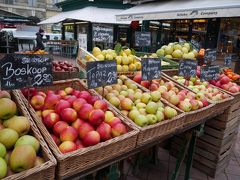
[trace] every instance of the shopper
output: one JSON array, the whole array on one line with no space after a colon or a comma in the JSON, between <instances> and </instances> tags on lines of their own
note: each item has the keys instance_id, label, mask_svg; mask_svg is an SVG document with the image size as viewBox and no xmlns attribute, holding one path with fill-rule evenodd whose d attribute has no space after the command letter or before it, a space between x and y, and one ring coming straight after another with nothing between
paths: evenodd
<instances>
[{"instance_id":1,"label":"shopper","mask_svg":"<svg viewBox=\"0 0 240 180\"><path fill-rule=\"evenodd\" d=\"M44 30L40 28L39 30L40 31L36 33L36 37L37 35L36 40L37 44L35 50L35 51L40 50L44 50L45 49L44 46L43 42Z\"/></svg>"}]
</instances>

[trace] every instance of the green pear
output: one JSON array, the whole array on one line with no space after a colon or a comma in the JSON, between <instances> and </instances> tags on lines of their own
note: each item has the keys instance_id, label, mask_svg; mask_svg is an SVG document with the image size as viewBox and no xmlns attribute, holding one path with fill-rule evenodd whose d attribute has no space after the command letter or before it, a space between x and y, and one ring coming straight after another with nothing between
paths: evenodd
<instances>
[{"instance_id":1,"label":"green pear","mask_svg":"<svg viewBox=\"0 0 240 180\"><path fill-rule=\"evenodd\" d=\"M156 113L158 109L158 105L154 102L149 102L146 107L146 112L150 114L155 114Z\"/></svg>"},{"instance_id":2,"label":"green pear","mask_svg":"<svg viewBox=\"0 0 240 180\"><path fill-rule=\"evenodd\" d=\"M156 116L152 114L149 114L145 117L148 119L148 123L151 125L157 123L157 117Z\"/></svg>"},{"instance_id":3,"label":"green pear","mask_svg":"<svg viewBox=\"0 0 240 180\"><path fill-rule=\"evenodd\" d=\"M12 152L10 157L9 162L10 167L13 172L21 172L31 168L34 167L35 162L36 158L36 153L34 149L31 145L20 145L22 146L17 146Z\"/></svg>"},{"instance_id":4,"label":"green pear","mask_svg":"<svg viewBox=\"0 0 240 180\"><path fill-rule=\"evenodd\" d=\"M28 135L23 135L25 136L20 137L15 144L15 149L17 146L24 145L30 145L34 148L37 153L40 147L40 144L36 138L32 136Z\"/></svg>"},{"instance_id":5,"label":"green pear","mask_svg":"<svg viewBox=\"0 0 240 180\"><path fill-rule=\"evenodd\" d=\"M17 132L18 132L19 136L21 136L27 134L30 128L30 123L28 119L26 117L22 116L13 116L13 117L9 119L4 121L3 124L5 127L13 129Z\"/></svg>"},{"instance_id":6,"label":"green pear","mask_svg":"<svg viewBox=\"0 0 240 180\"><path fill-rule=\"evenodd\" d=\"M18 139L19 137L18 133L14 130L9 128L5 128L5 129L0 130L0 143L1 143L8 149L12 148Z\"/></svg>"},{"instance_id":7,"label":"green pear","mask_svg":"<svg viewBox=\"0 0 240 180\"><path fill-rule=\"evenodd\" d=\"M4 179L2 178L6 177L7 173L7 164L4 159L0 157L0 179Z\"/></svg>"},{"instance_id":8,"label":"green pear","mask_svg":"<svg viewBox=\"0 0 240 180\"><path fill-rule=\"evenodd\" d=\"M148 120L145 115L141 115L141 114L137 116L134 121L138 126L144 127L148 125Z\"/></svg>"},{"instance_id":9,"label":"green pear","mask_svg":"<svg viewBox=\"0 0 240 180\"><path fill-rule=\"evenodd\" d=\"M1 142L0 144L0 157L4 158L6 154L6 148Z\"/></svg>"}]
</instances>

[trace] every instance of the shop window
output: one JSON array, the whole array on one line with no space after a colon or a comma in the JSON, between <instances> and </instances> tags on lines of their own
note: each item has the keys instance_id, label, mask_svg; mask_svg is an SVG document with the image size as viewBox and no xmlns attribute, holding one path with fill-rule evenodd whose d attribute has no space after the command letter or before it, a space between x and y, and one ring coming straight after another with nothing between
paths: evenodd
<instances>
[{"instance_id":1,"label":"shop window","mask_svg":"<svg viewBox=\"0 0 240 180\"><path fill-rule=\"evenodd\" d=\"M35 7L37 2L35 1L37 0L28 0L28 6Z\"/></svg>"},{"instance_id":2,"label":"shop window","mask_svg":"<svg viewBox=\"0 0 240 180\"><path fill-rule=\"evenodd\" d=\"M14 0L5 0L5 4L14 4Z\"/></svg>"}]
</instances>

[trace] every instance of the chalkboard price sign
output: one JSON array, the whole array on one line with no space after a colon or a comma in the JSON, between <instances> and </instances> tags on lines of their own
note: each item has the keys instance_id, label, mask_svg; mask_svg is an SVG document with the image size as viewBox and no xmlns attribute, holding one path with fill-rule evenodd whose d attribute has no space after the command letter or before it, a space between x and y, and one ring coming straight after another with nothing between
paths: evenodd
<instances>
[{"instance_id":1,"label":"chalkboard price sign","mask_svg":"<svg viewBox=\"0 0 240 180\"><path fill-rule=\"evenodd\" d=\"M161 72L161 60L157 58L143 58L141 59L142 69L142 79L145 80L151 80L160 78Z\"/></svg>"},{"instance_id":2,"label":"chalkboard price sign","mask_svg":"<svg viewBox=\"0 0 240 180\"><path fill-rule=\"evenodd\" d=\"M91 62L87 62L87 80L88 88L94 88L109 85L113 84L117 84L117 66L116 61L95 61Z\"/></svg>"},{"instance_id":3,"label":"chalkboard price sign","mask_svg":"<svg viewBox=\"0 0 240 180\"><path fill-rule=\"evenodd\" d=\"M216 56L217 54L216 50L208 50L206 51L205 52L204 59L205 63L212 62L216 60Z\"/></svg>"},{"instance_id":4,"label":"chalkboard price sign","mask_svg":"<svg viewBox=\"0 0 240 180\"><path fill-rule=\"evenodd\" d=\"M219 66L204 66L206 67L201 67L200 79L203 80L208 80L206 81L211 80L215 80L219 78L220 69Z\"/></svg>"},{"instance_id":5,"label":"chalkboard price sign","mask_svg":"<svg viewBox=\"0 0 240 180\"><path fill-rule=\"evenodd\" d=\"M200 44L196 41L192 39L191 42L192 45L194 49L196 49L198 52L200 49Z\"/></svg>"},{"instance_id":6,"label":"chalkboard price sign","mask_svg":"<svg viewBox=\"0 0 240 180\"><path fill-rule=\"evenodd\" d=\"M48 55L37 55L15 54L8 54L0 61L0 65L1 71L0 70L1 84L1 88L4 89L8 90L13 89L18 89L31 86L32 87L37 87L46 86L52 84L53 79L52 72L52 57Z\"/></svg>"},{"instance_id":7,"label":"chalkboard price sign","mask_svg":"<svg viewBox=\"0 0 240 180\"><path fill-rule=\"evenodd\" d=\"M232 58L232 54L226 54L224 58L224 63L226 67L231 67Z\"/></svg>"},{"instance_id":8,"label":"chalkboard price sign","mask_svg":"<svg viewBox=\"0 0 240 180\"><path fill-rule=\"evenodd\" d=\"M186 59L188 60L181 60L179 66L179 74L180 76L189 77L194 77L196 76L197 64L196 60Z\"/></svg>"},{"instance_id":9,"label":"chalkboard price sign","mask_svg":"<svg viewBox=\"0 0 240 180\"><path fill-rule=\"evenodd\" d=\"M149 32L135 32L135 45L138 47L144 47L151 46L151 33Z\"/></svg>"},{"instance_id":10,"label":"chalkboard price sign","mask_svg":"<svg viewBox=\"0 0 240 180\"><path fill-rule=\"evenodd\" d=\"M93 38L92 36L93 41L97 42L112 43L113 43L113 27L107 25L103 25L93 24L92 30L92 34Z\"/></svg>"}]
</instances>

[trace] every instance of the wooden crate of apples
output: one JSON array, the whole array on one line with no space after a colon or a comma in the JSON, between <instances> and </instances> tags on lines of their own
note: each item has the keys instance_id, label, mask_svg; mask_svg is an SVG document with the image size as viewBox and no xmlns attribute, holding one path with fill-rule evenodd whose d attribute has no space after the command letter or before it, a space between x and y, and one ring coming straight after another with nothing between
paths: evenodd
<instances>
[{"instance_id":1,"label":"wooden crate of apples","mask_svg":"<svg viewBox=\"0 0 240 180\"><path fill-rule=\"evenodd\" d=\"M34 124L30 116L27 112L27 109L24 109L24 105L19 104L20 100L16 95L16 93L11 94L6 91L0 91L0 108L1 106L0 117L1 120L0 125L0 179L6 178L7 179L32 179L36 178L49 179L54 179L56 161L48 148L46 144L40 136L40 133Z\"/></svg>"},{"instance_id":2,"label":"wooden crate of apples","mask_svg":"<svg viewBox=\"0 0 240 180\"><path fill-rule=\"evenodd\" d=\"M58 161L58 176L61 177L67 176L88 168L94 163L97 163L113 156L114 154L123 152L134 148L136 144L137 130L133 128L131 124L127 123L112 110L105 101L100 99L99 96L85 90L80 81L75 79L73 80L57 82L52 86L40 89L35 89L35 92L31 92L32 96L29 102L31 105L31 112L50 147L53 151ZM27 93L22 91L25 95L27 98ZM25 101L27 103L26 98Z\"/></svg>"}]
</instances>

